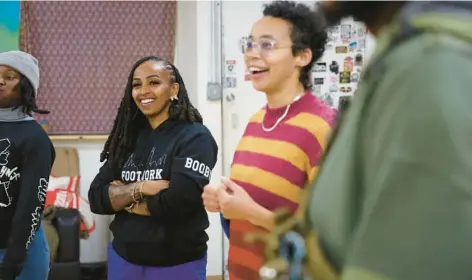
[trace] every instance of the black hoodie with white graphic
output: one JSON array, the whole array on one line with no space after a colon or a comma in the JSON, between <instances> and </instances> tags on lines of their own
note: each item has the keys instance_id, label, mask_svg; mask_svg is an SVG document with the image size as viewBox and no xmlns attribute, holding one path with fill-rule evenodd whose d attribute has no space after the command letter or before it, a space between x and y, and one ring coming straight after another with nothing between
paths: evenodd
<instances>
[{"instance_id":1,"label":"black hoodie with white graphic","mask_svg":"<svg viewBox=\"0 0 472 280\"><path fill-rule=\"evenodd\" d=\"M36 232L40 226L42 213L44 208L50 172L55 159L55 153L54 148L47 134L35 120L13 121L4 121L0 120L0 223L1 227L0 234L0 249L7 249L0 265L0 279L5 280L15 279L20 273L27 255L27 251L34 238Z\"/></svg>"},{"instance_id":2,"label":"black hoodie with white graphic","mask_svg":"<svg viewBox=\"0 0 472 280\"><path fill-rule=\"evenodd\" d=\"M135 150L121 167L117 167L110 161L105 163L92 183L89 192L89 200L92 211L98 214L115 214L115 218L110 227L114 237L113 248L124 259L134 264L150 266L172 266L200 259L206 254L208 237L205 231L209 225L208 217L201 198L203 187L209 183L211 172L217 161L218 147L209 130L203 124L171 120L167 120L155 129L148 128L142 131L138 137ZM111 205L108 191L111 181L119 180L126 184L149 180L169 180L169 188L162 190L156 195L145 198L151 215L147 216L135 215L124 210L115 213Z\"/></svg>"}]
</instances>

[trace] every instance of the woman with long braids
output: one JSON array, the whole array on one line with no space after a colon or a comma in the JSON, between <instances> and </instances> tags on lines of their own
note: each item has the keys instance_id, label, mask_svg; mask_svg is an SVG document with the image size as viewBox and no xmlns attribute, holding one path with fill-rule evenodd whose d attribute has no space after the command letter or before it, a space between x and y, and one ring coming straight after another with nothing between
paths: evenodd
<instances>
[{"instance_id":1,"label":"woman with long braids","mask_svg":"<svg viewBox=\"0 0 472 280\"><path fill-rule=\"evenodd\" d=\"M49 271L49 250L45 234L40 224L45 201L50 172L55 159L55 153L54 148L47 134L32 116L32 113L48 114L48 111L38 109L36 102L36 95L39 85L39 71L37 59L28 53L18 51L0 52L0 225L0 280L47 280Z\"/></svg>"},{"instance_id":2,"label":"woman with long braids","mask_svg":"<svg viewBox=\"0 0 472 280\"><path fill-rule=\"evenodd\" d=\"M108 215L116 215L110 227L114 237L108 251L108 279L113 280L181 279L190 280L206 280L206 258L208 237L205 231L209 225L208 217L201 199L203 188L209 182L212 170L216 162L218 147L209 130L202 124L203 120L197 109L191 103L181 75L175 66L161 58L150 56L137 61L130 73L123 98L112 130L99 160L106 161L92 183L89 192L89 199L92 211L97 214Z\"/></svg>"}]
</instances>

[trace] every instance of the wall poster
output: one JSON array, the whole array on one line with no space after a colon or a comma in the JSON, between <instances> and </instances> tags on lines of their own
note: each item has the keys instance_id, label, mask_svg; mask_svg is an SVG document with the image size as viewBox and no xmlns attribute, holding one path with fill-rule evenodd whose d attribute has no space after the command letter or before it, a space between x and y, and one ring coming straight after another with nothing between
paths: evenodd
<instances>
[{"instance_id":1,"label":"wall poster","mask_svg":"<svg viewBox=\"0 0 472 280\"><path fill-rule=\"evenodd\" d=\"M340 98L352 96L356 90L364 60L367 35L367 29L362 23L351 20L343 20L341 24L328 29L328 40L324 55L314 66L312 70L313 88L312 93L320 98L331 107L338 108Z\"/></svg>"}]
</instances>

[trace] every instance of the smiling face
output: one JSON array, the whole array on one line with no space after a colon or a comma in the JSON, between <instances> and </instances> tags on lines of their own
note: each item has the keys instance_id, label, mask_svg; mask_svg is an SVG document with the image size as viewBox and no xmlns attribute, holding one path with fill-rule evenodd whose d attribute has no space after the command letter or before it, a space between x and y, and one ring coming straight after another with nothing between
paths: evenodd
<instances>
[{"instance_id":1,"label":"smiling face","mask_svg":"<svg viewBox=\"0 0 472 280\"><path fill-rule=\"evenodd\" d=\"M19 86L21 78L21 74L15 70L7 66L0 65L0 108L7 108L17 106L21 101L21 97L19 93Z\"/></svg>"},{"instance_id":2,"label":"smiling face","mask_svg":"<svg viewBox=\"0 0 472 280\"><path fill-rule=\"evenodd\" d=\"M134 72L132 84L132 97L138 108L148 119L157 117L161 118L163 117L167 118L171 99L171 97L176 97L179 90L179 86L176 82L172 74L172 68L167 63L160 61L149 60L138 66Z\"/></svg>"},{"instance_id":3,"label":"smiling face","mask_svg":"<svg viewBox=\"0 0 472 280\"><path fill-rule=\"evenodd\" d=\"M283 87L282 85L288 81L297 82L299 78L301 68L310 62L311 57L307 60L307 55L293 55L292 49L293 45L291 38L291 27L289 23L283 19L267 16L261 19L254 25L245 48L245 63L252 82L255 89L269 94Z\"/></svg>"}]
</instances>

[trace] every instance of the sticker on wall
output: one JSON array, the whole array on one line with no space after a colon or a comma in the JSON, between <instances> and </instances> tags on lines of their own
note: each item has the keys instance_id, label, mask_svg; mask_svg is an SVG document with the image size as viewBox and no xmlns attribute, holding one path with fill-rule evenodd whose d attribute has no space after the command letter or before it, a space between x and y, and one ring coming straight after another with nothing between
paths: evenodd
<instances>
[{"instance_id":1,"label":"sticker on wall","mask_svg":"<svg viewBox=\"0 0 472 280\"><path fill-rule=\"evenodd\" d=\"M332 61L329 67L330 71L331 72L337 74L339 73L339 63L338 65L337 61Z\"/></svg>"},{"instance_id":2,"label":"sticker on wall","mask_svg":"<svg viewBox=\"0 0 472 280\"><path fill-rule=\"evenodd\" d=\"M320 85L324 84L324 78L314 78L314 85Z\"/></svg>"},{"instance_id":3,"label":"sticker on wall","mask_svg":"<svg viewBox=\"0 0 472 280\"><path fill-rule=\"evenodd\" d=\"M335 51L336 54L344 54L348 52L348 47L346 46L336 46Z\"/></svg>"},{"instance_id":4,"label":"sticker on wall","mask_svg":"<svg viewBox=\"0 0 472 280\"><path fill-rule=\"evenodd\" d=\"M345 93L349 93L353 90L352 89L351 87L344 87L344 86L340 88L340 92Z\"/></svg>"},{"instance_id":5,"label":"sticker on wall","mask_svg":"<svg viewBox=\"0 0 472 280\"><path fill-rule=\"evenodd\" d=\"M338 102L338 108L340 111L348 107L351 101L352 96L340 96Z\"/></svg>"},{"instance_id":6,"label":"sticker on wall","mask_svg":"<svg viewBox=\"0 0 472 280\"><path fill-rule=\"evenodd\" d=\"M328 35L327 38L327 43L331 43L336 42L337 36L333 35Z\"/></svg>"},{"instance_id":7,"label":"sticker on wall","mask_svg":"<svg viewBox=\"0 0 472 280\"><path fill-rule=\"evenodd\" d=\"M237 82L237 81L236 77L224 77L223 84L224 88L236 88Z\"/></svg>"},{"instance_id":8,"label":"sticker on wall","mask_svg":"<svg viewBox=\"0 0 472 280\"><path fill-rule=\"evenodd\" d=\"M334 102L333 98L329 92L324 92L326 93L320 94L317 96L326 104L331 107L333 107L334 103Z\"/></svg>"},{"instance_id":9,"label":"sticker on wall","mask_svg":"<svg viewBox=\"0 0 472 280\"><path fill-rule=\"evenodd\" d=\"M346 84L350 83L350 81L351 73L349 72L343 71L345 72L340 72L339 77L339 83L342 84Z\"/></svg>"},{"instance_id":10,"label":"sticker on wall","mask_svg":"<svg viewBox=\"0 0 472 280\"><path fill-rule=\"evenodd\" d=\"M350 42L349 45L349 51L352 52L356 50L357 48L357 42L353 41L355 42Z\"/></svg>"},{"instance_id":11,"label":"sticker on wall","mask_svg":"<svg viewBox=\"0 0 472 280\"><path fill-rule=\"evenodd\" d=\"M351 29L351 40L352 40L356 38L357 38L357 30L354 25Z\"/></svg>"},{"instance_id":12,"label":"sticker on wall","mask_svg":"<svg viewBox=\"0 0 472 280\"><path fill-rule=\"evenodd\" d=\"M315 63L314 68L313 66L313 71L316 72L326 72L327 68L326 63L324 62L318 62L320 63Z\"/></svg>"},{"instance_id":13,"label":"sticker on wall","mask_svg":"<svg viewBox=\"0 0 472 280\"><path fill-rule=\"evenodd\" d=\"M361 53L357 53L359 54L356 54L354 61L354 64L357 66L362 66L363 62L363 57Z\"/></svg>"},{"instance_id":14,"label":"sticker on wall","mask_svg":"<svg viewBox=\"0 0 472 280\"><path fill-rule=\"evenodd\" d=\"M329 80L331 83L334 83L338 82L338 77L336 76L331 76L330 75Z\"/></svg>"},{"instance_id":15,"label":"sticker on wall","mask_svg":"<svg viewBox=\"0 0 472 280\"><path fill-rule=\"evenodd\" d=\"M341 26L341 30L340 37L342 42L344 43L348 43L350 41L351 37L351 25L349 24L342 24Z\"/></svg>"},{"instance_id":16,"label":"sticker on wall","mask_svg":"<svg viewBox=\"0 0 472 280\"><path fill-rule=\"evenodd\" d=\"M328 106L333 107L334 105L334 100L332 96L327 91L324 95L325 99L324 97L324 101Z\"/></svg>"},{"instance_id":17,"label":"sticker on wall","mask_svg":"<svg viewBox=\"0 0 472 280\"><path fill-rule=\"evenodd\" d=\"M349 56L345 58L343 66L343 71L346 72L352 72L354 67L353 60L353 58Z\"/></svg>"},{"instance_id":18,"label":"sticker on wall","mask_svg":"<svg viewBox=\"0 0 472 280\"><path fill-rule=\"evenodd\" d=\"M359 39L358 42L358 48L361 49L365 49L366 45L366 40L364 39Z\"/></svg>"},{"instance_id":19,"label":"sticker on wall","mask_svg":"<svg viewBox=\"0 0 472 280\"><path fill-rule=\"evenodd\" d=\"M327 43L325 47L325 52L326 50L325 54L326 56L326 52L333 51L334 47L334 44L332 43Z\"/></svg>"},{"instance_id":20,"label":"sticker on wall","mask_svg":"<svg viewBox=\"0 0 472 280\"><path fill-rule=\"evenodd\" d=\"M313 88L313 93L316 95L322 94L321 93L322 86L320 85L315 85Z\"/></svg>"},{"instance_id":21,"label":"sticker on wall","mask_svg":"<svg viewBox=\"0 0 472 280\"><path fill-rule=\"evenodd\" d=\"M343 65L343 71L346 72L352 72L354 68L353 62L347 62L345 61Z\"/></svg>"},{"instance_id":22,"label":"sticker on wall","mask_svg":"<svg viewBox=\"0 0 472 280\"><path fill-rule=\"evenodd\" d=\"M359 80L359 73L352 73L351 76L351 83L357 83Z\"/></svg>"},{"instance_id":23,"label":"sticker on wall","mask_svg":"<svg viewBox=\"0 0 472 280\"><path fill-rule=\"evenodd\" d=\"M367 30L365 26L359 25L357 29L357 36L360 38L365 37L367 32Z\"/></svg>"},{"instance_id":24,"label":"sticker on wall","mask_svg":"<svg viewBox=\"0 0 472 280\"><path fill-rule=\"evenodd\" d=\"M340 31L340 26L338 25L331 27L327 29L327 32L332 34L339 33Z\"/></svg>"},{"instance_id":25,"label":"sticker on wall","mask_svg":"<svg viewBox=\"0 0 472 280\"><path fill-rule=\"evenodd\" d=\"M239 42L241 52L244 53L245 51L246 46L247 44L248 38L246 37L241 37L240 41Z\"/></svg>"},{"instance_id":26,"label":"sticker on wall","mask_svg":"<svg viewBox=\"0 0 472 280\"><path fill-rule=\"evenodd\" d=\"M226 63L226 76L235 76L236 74L235 68L236 62L235 60L227 60Z\"/></svg>"},{"instance_id":27,"label":"sticker on wall","mask_svg":"<svg viewBox=\"0 0 472 280\"><path fill-rule=\"evenodd\" d=\"M329 91L332 92L337 92L339 88L337 84L331 84L329 88Z\"/></svg>"}]
</instances>

